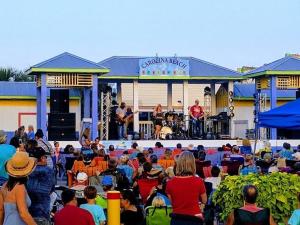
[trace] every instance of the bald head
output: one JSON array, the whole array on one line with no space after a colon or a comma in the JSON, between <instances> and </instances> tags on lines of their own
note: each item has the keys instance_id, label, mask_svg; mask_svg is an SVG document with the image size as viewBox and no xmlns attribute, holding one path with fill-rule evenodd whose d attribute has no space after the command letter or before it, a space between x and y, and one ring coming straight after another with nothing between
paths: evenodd
<instances>
[{"instance_id":1,"label":"bald head","mask_svg":"<svg viewBox=\"0 0 300 225\"><path fill-rule=\"evenodd\" d=\"M246 185L243 190L243 194L245 202L247 203L254 204L256 201L258 194L257 188L253 185Z\"/></svg>"}]
</instances>

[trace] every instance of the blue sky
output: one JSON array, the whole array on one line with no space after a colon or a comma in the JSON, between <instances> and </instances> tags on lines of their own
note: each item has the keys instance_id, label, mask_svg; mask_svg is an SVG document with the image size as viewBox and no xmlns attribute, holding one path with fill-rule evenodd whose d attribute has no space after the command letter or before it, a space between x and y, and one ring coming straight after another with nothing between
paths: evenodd
<instances>
[{"instance_id":1,"label":"blue sky","mask_svg":"<svg viewBox=\"0 0 300 225\"><path fill-rule=\"evenodd\" d=\"M300 0L294 0L168 0L85 0L51 0L47 1L35 0L0 0L0 66L12 66L22 70L32 65L66 51L97 62L114 55L153 56L157 55L162 56L192 56L234 69L242 65L249 65L258 66L282 57L286 52L295 53L300 53Z\"/></svg>"}]
</instances>

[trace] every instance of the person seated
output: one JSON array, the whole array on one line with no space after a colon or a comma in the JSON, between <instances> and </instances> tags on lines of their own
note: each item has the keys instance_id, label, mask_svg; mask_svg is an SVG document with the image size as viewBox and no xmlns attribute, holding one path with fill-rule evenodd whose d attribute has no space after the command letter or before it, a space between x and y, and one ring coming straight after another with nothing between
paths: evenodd
<instances>
[{"instance_id":1,"label":"person seated","mask_svg":"<svg viewBox=\"0 0 300 225\"><path fill-rule=\"evenodd\" d=\"M235 144L232 148L232 154L230 156L230 160L234 161L234 160L238 161L243 164L244 162L244 157L240 154L240 150L238 146L236 145Z\"/></svg>"},{"instance_id":2,"label":"person seated","mask_svg":"<svg viewBox=\"0 0 300 225\"><path fill-rule=\"evenodd\" d=\"M108 162L108 169L100 173L100 176L110 175L115 177L116 181L116 185L115 189L118 190L128 189L129 187L129 182L123 169L117 168L118 163L117 162L115 159L110 159ZM98 174L96 175L99 175L99 172L97 172Z\"/></svg>"},{"instance_id":3,"label":"person seated","mask_svg":"<svg viewBox=\"0 0 300 225\"><path fill-rule=\"evenodd\" d=\"M122 209L120 217L121 223L121 225L140 225L144 224L144 215L142 209L138 206L137 201L137 200L134 193L130 190L123 190L121 194L121 207Z\"/></svg>"},{"instance_id":4,"label":"person seated","mask_svg":"<svg viewBox=\"0 0 300 225\"><path fill-rule=\"evenodd\" d=\"M293 158L293 149L292 149L290 144L285 142L284 144L283 142L283 148L279 153L279 157L281 158L285 158L289 160L292 160Z\"/></svg>"},{"instance_id":5,"label":"person seated","mask_svg":"<svg viewBox=\"0 0 300 225\"><path fill-rule=\"evenodd\" d=\"M151 155L150 157L150 161L152 165L152 168L163 171L163 167L162 166L158 164L158 157L155 155Z\"/></svg>"},{"instance_id":6,"label":"person seated","mask_svg":"<svg viewBox=\"0 0 300 225\"><path fill-rule=\"evenodd\" d=\"M209 167L211 166L211 162L205 160L206 156L206 155L205 151L199 151L198 154L198 156L196 160L195 159L196 169L196 174L202 178L204 179L205 178L203 168L205 167Z\"/></svg>"},{"instance_id":7,"label":"person seated","mask_svg":"<svg viewBox=\"0 0 300 225\"><path fill-rule=\"evenodd\" d=\"M104 225L106 220L106 217L104 213L103 208L98 205L96 205L95 200L97 193L97 191L95 187L91 186L87 186L84 190L84 198L86 199L87 203L85 204L81 204L80 207L81 208L86 210L92 214L94 219L95 225Z\"/></svg>"},{"instance_id":8,"label":"person seated","mask_svg":"<svg viewBox=\"0 0 300 225\"><path fill-rule=\"evenodd\" d=\"M116 167L124 171L128 180L131 185L133 181L134 170L133 167L132 167L128 165L129 159L130 158L126 155L122 155L119 160L120 164Z\"/></svg>"},{"instance_id":9,"label":"person seated","mask_svg":"<svg viewBox=\"0 0 300 225\"><path fill-rule=\"evenodd\" d=\"M212 183L212 189L215 190L217 189L221 182L220 169L218 166L213 166L211 169L211 175L213 176L205 178L205 182L209 182Z\"/></svg>"},{"instance_id":10,"label":"person seated","mask_svg":"<svg viewBox=\"0 0 300 225\"><path fill-rule=\"evenodd\" d=\"M263 143L263 147L261 149L260 148L258 152L256 152L256 155L260 157L261 158L262 158L261 154L263 153L261 152L272 153L272 147L270 142L269 141L265 141Z\"/></svg>"},{"instance_id":11,"label":"person seated","mask_svg":"<svg viewBox=\"0 0 300 225\"><path fill-rule=\"evenodd\" d=\"M265 153L263 159L264 160L258 160L256 161L256 165L260 167L261 171L263 174L267 174L269 169L274 162L274 159L272 159L272 155L269 153Z\"/></svg>"},{"instance_id":12,"label":"person seated","mask_svg":"<svg viewBox=\"0 0 300 225\"><path fill-rule=\"evenodd\" d=\"M171 206L171 203L166 192L166 186L168 179L169 178L164 178L158 185L152 188L150 192L146 202L145 207L153 205L154 199L154 198L158 197L162 198L166 206Z\"/></svg>"},{"instance_id":13,"label":"person seated","mask_svg":"<svg viewBox=\"0 0 300 225\"><path fill-rule=\"evenodd\" d=\"M80 207L77 207L78 203L75 195L75 191L68 189L67 189L62 192L61 197L64 207L64 208L57 212L54 217L54 224L57 225L65 225L67 220L68 225L69 224L84 225L95 225L92 214L91 215L88 211L78 208Z\"/></svg>"},{"instance_id":14,"label":"person seated","mask_svg":"<svg viewBox=\"0 0 300 225\"><path fill-rule=\"evenodd\" d=\"M96 198L95 200L97 205L101 206L104 210L105 212L107 209L107 193L108 191L112 191L114 188L112 176L109 175L105 175L102 180L101 186L102 185L103 192L99 193Z\"/></svg>"},{"instance_id":15,"label":"person seated","mask_svg":"<svg viewBox=\"0 0 300 225\"><path fill-rule=\"evenodd\" d=\"M246 185L243 190L244 206L240 208L236 209L230 214L228 218L227 217L226 225L244 225L248 224L255 225L276 225L272 216L269 209L265 208L261 208L256 205L256 200L258 195L258 191L256 187L253 185Z\"/></svg>"},{"instance_id":16,"label":"person seated","mask_svg":"<svg viewBox=\"0 0 300 225\"><path fill-rule=\"evenodd\" d=\"M256 165L255 165L253 160L253 156L249 154L247 154L245 158L245 160L244 164L240 167L239 174L243 175L247 175L251 173L255 173L255 174L259 172L259 170Z\"/></svg>"},{"instance_id":17,"label":"person seated","mask_svg":"<svg viewBox=\"0 0 300 225\"><path fill-rule=\"evenodd\" d=\"M299 225L300 221L300 194L298 194L298 208L294 210L288 222L288 225Z\"/></svg>"},{"instance_id":18,"label":"person seated","mask_svg":"<svg viewBox=\"0 0 300 225\"><path fill-rule=\"evenodd\" d=\"M173 150L172 155L173 159L176 155L179 155L182 151L182 146L179 142L176 146L177 147Z\"/></svg>"},{"instance_id":19,"label":"person seated","mask_svg":"<svg viewBox=\"0 0 300 225\"><path fill-rule=\"evenodd\" d=\"M167 148L166 148L164 153L160 158L160 159L165 160L172 160L173 159L172 154L172 153L171 149Z\"/></svg>"},{"instance_id":20,"label":"person seated","mask_svg":"<svg viewBox=\"0 0 300 225\"><path fill-rule=\"evenodd\" d=\"M241 154L250 154L252 153L252 149L251 144L249 140L250 139L243 139L242 141L242 145L240 149L241 149Z\"/></svg>"}]
</instances>

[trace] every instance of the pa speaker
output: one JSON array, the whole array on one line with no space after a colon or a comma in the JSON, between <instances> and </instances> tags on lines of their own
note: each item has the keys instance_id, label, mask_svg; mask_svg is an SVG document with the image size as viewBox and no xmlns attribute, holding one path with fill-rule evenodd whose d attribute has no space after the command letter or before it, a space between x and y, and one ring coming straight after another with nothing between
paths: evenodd
<instances>
[{"instance_id":1,"label":"pa speaker","mask_svg":"<svg viewBox=\"0 0 300 225\"><path fill-rule=\"evenodd\" d=\"M50 113L69 113L69 90L67 89L50 89Z\"/></svg>"}]
</instances>

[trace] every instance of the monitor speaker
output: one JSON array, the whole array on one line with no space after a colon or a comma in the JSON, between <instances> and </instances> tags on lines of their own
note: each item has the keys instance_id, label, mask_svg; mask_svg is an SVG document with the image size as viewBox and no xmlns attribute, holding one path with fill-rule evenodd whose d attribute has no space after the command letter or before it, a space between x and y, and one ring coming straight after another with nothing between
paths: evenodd
<instances>
[{"instance_id":1,"label":"monitor speaker","mask_svg":"<svg viewBox=\"0 0 300 225\"><path fill-rule=\"evenodd\" d=\"M69 113L69 90L67 89L50 89L50 113Z\"/></svg>"},{"instance_id":2,"label":"monitor speaker","mask_svg":"<svg viewBox=\"0 0 300 225\"><path fill-rule=\"evenodd\" d=\"M50 113L48 119L48 139L52 141L72 141L76 140L76 120L75 122L76 114L74 113Z\"/></svg>"}]
</instances>

